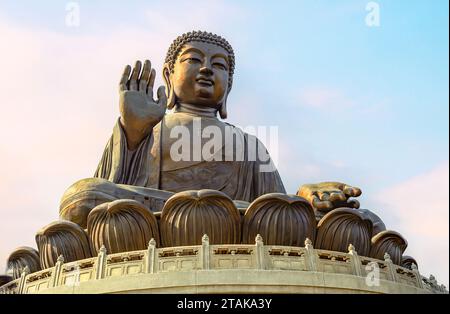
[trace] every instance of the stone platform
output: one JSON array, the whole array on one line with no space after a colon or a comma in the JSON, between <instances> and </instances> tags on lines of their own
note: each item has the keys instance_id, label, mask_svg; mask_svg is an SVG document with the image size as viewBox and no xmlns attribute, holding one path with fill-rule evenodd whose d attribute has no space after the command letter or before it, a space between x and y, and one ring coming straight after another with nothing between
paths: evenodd
<instances>
[{"instance_id":1,"label":"stone platform","mask_svg":"<svg viewBox=\"0 0 450 314\"><path fill-rule=\"evenodd\" d=\"M386 261L360 256L351 245L348 253L314 249L309 241L305 241L305 247L272 246L264 245L260 236L254 245L210 245L207 237L203 237L202 245L162 248L156 248L154 240L150 242L147 250L120 253L108 255L103 247L97 257L66 263L60 258L54 267L29 274L25 270L20 278L0 287L0 293L7 294L55 293L60 294L101 293L243 293L404 293L410 294L425 293L449 293L444 288L421 276L417 268L409 269L396 265L386 255Z\"/></svg>"}]
</instances>

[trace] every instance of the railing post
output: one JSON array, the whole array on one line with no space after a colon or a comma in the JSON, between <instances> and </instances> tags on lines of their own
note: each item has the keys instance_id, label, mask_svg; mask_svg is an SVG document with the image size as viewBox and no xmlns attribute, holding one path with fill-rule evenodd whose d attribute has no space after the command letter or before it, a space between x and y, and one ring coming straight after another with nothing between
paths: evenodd
<instances>
[{"instance_id":1,"label":"railing post","mask_svg":"<svg viewBox=\"0 0 450 314\"><path fill-rule=\"evenodd\" d=\"M387 264L388 269L390 277L391 277L391 281L395 282L399 281L397 279L397 274L395 268L395 266L392 261L389 254L387 253L385 253L384 256L384 260Z\"/></svg>"},{"instance_id":2,"label":"railing post","mask_svg":"<svg viewBox=\"0 0 450 314\"><path fill-rule=\"evenodd\" d=\"M414 263L412 263L411 268L411 269L414 274L416 278L417 286L422 289L424 288L423 284L422 277L419 272L418 269L417 265Z\"/></svg>"},{"instance_id":3,"label":"railing post","mask_svg":"<svg viewBox=\"0 0 450 314\"><path fill-rule=\"evenodd\" d=\"M50 283L50 287L56 287L59 285L61 277L63 267L64 259L63 255L59 255L59 256L53 270L51 277Z\"/></svg>"},{"instance_id":4,"label":"railing post","mask_svg":"<svg viewBox=\"0 0 450 314\"><path fill-rule=\"evenodd\" d=\"M156 241L152 238L149 242L148 248L147 250L147 254L145 266L145 272L148 273L154 273L157 271L156 268Z\"/></svg>"},{"instance_id":5,"label":"railing post","mask_svg":"<svg viewBox=\"0 0 450 314\"><path fill-rule=\"evenodd\" d=\"M305 243L305 247L306 251L305 256L305 265L308 271L317 271L318 267L317 262L317 256L311 240L307 237L304 243Z\"/></svg>"},{"instance_id":6,"label":"railing post","mask_svg":"<svg viewBox=\"0 0 450 314\"><path fill-rule=\"evenodd\" d=\"M26 283L26 278L30 271L28 266L25 266L21 274L21 275L18 287L18 294L24 294L25 287Z\"/></svg>"},{"instance_id":7,"label":"railing post","mask_svg":"<svg viewBox=\"0 0 450 314\"><path fill-rule=\"evenodd\" d=\"M351 243L348 247L348 252L351 256L351 261L354 273L357 276L362 276L361 261L357 252L355 248Z\"/></svg>"},{"instance_id":8,"label":"railing post","mask_svg":"<svg viewBox=\"0 0 450 314\"><path fill-rule=\"evenodd\" d=\"M209 242L209 238L205 233L202 238L201 257L201 268L205 270L209 270L210 268L210 251Z\"/></svg>"},{"instance_id":9,"label":"railing post","mask_svg":"<svg viewBox=\"0 0 450 314\"><path fill-rule=\"evenodd\" d=\"M107 258L106 249L104 245L103 244L98 253L98 254L96 262L96 279L101 279L105 278L105 274Z\"/></svg>"},{"instance_id":10,"label":"railing post","mask_svg":"<svg viewBox=\"0 0 450 314\"><path fill-rule=\"evenodd\" d=\"M435 291L436 293L436 290L440 291L440 286L439 286L437 281L434 275L430 274L429 279L428 278L431 287L434 293Z\"/></svg>"},{"instance_id":11,"label":"railing post","mask_svg":"<svg viewBox=\"0 0 450 314\"><path fill-rule=\"evenodd\" d=\"M265 266L265 262L264 247L263 239L260 234L257 234L256 238L255 236L256 255L256 268L262 270L266 268Z\"/></svg>"}]
</instances>

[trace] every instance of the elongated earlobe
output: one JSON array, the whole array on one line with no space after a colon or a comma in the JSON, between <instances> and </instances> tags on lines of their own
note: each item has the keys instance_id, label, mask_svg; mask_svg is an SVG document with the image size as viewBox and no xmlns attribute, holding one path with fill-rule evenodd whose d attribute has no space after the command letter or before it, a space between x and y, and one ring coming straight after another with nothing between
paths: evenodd
<instances>
[{"instance_id":1,"label":"elongated earlobe","mask_svg":"<svg viewBox=\"0 0 450 314\"><path fill-rule=\"evenodd\" d=\"M170 110L174 108L176 101L176 96L174 92L174 88L170 81L170 71L167 65L166 64L163 68L163 78L165 82L168 100L167 101L167 108Z\"/></svg>"},{"instance_id":2,"label":"elongated earlobe","mask_svg":"<svg viewBox=\"0 0 450 314\"><path fill-rule=\"evenodd\" d=\"M227 90L227 92L224 96L222 100L219 105L219 112L220 116L222 119L226 119L227 117L227 99L232 87L232 84L230 84Z\"/></svg>"},{"instance_id":3,"label":"elongated earlobe","mask_svg":"<svg viewBox=\"0 0 450 314\"><path fill-rule=\"evenodd\" d=\"M176 99L173 87L171 84L169 91L168 90L168 95L167 108L170 110L174 108L176 101Z\"/></svg>"},{"instance_id":4,"label":"elongated earlobe","mask_svg":"<svg viewBox=\"0 0 450 314\"><path fill-rule=\"evenodd\" d=\"M222 119L226 119L227 117L227 112L226 103L227 97L225 97L225 98L220 106L219 111L220 116Z\"/></svg>"}]
</instances>

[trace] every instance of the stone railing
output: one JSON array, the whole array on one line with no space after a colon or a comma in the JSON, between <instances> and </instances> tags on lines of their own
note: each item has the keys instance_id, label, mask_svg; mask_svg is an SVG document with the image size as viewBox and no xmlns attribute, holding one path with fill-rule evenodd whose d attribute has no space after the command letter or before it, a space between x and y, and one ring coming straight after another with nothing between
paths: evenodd
<instances>
[{"instance_id":1,"label":"stone railing","mask_svg":"<svg viewBox=\"0 0 450 314\"><path fill-rule=\"evenodd\" d=\"M281 270L305 272L316 272L340 274L367 278L376 274L377 279L414 287L425 293L448 293L444 286L438 286L434 278L423 278L414 265L412 270L394 264L386 253L384 261L358 255L354 247L350 244L348 253L314 249L308 238L305 242L305 247L294 247L270 245L264 245L262 238L258 235L254 245L243 244L239 245L226 244L222 245L210 245L208 237L204 235L201 245L163 248L156 248L155 240L150 242L147 250L120 253L108 255L104 247L99 252L97 257L66 263L61 256L54 267L30 274L27 268L23 271L21 277L0 287L0 294L16 294L41 293L48 289L63 286L74 287L88 281L100 280L106 278L143 274L148 274L202 270L246 269L251 270Z\"/></svg>"}]
</instances>

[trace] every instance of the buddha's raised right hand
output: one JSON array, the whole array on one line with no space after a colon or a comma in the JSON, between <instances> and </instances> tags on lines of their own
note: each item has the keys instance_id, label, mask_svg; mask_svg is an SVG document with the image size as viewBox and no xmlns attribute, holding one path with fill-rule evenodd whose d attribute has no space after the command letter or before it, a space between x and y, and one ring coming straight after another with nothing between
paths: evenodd
<instances>
[{"instance_id":1,"label":"buddha's raised right hand","mask_svg":"<svg viewBox=\"0 0 450 314\"><path fill-rule=\"evenodd\" d=\"M137 60L132 72L130 64L126 66L122 75L119 86L119 95L120 93L119 103L121 116L120 121L126 134L128 146L130 150L136 149L142 140L152 131L153 127L161 121L165 113L167 100L164 86L160 86L157 91L158 100L153 100L153 88L156 74L155 70L151 68L150 60L146 60L141 72L142 63Z\"/></svg>"}]
</instances>

